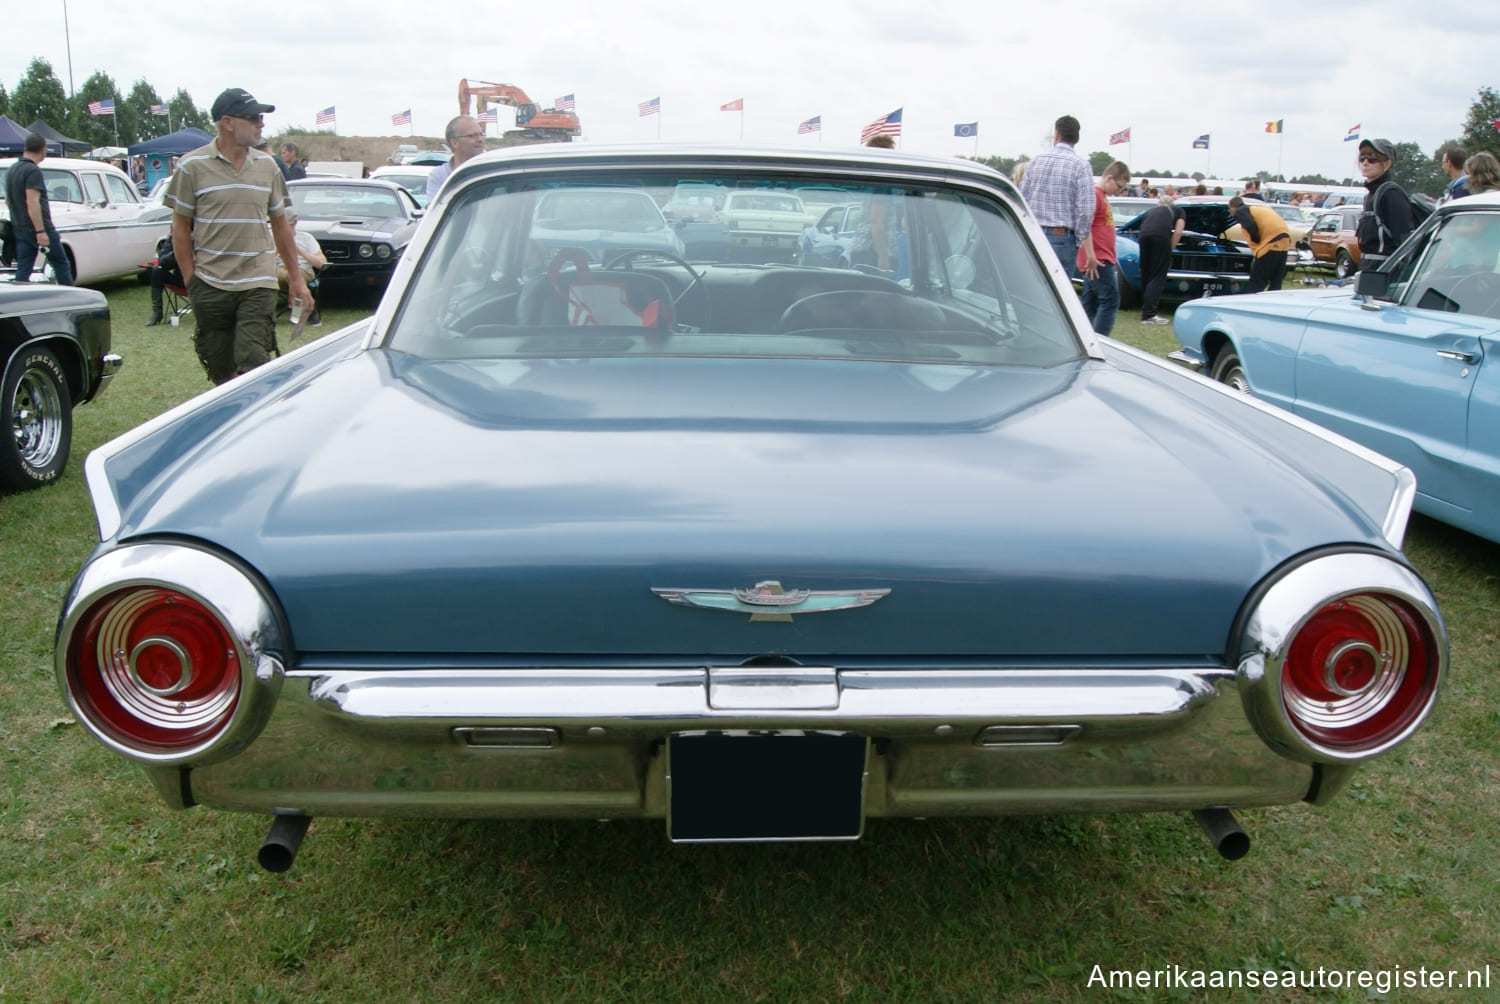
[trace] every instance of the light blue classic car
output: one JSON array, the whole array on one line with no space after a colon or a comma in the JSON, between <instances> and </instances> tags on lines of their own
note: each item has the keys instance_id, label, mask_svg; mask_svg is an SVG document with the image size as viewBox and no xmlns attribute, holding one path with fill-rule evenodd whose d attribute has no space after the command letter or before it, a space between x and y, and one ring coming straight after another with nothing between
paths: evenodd
<instances>
[{"instance_id":1,"label":"light blue classic car","mask_svg":"<svg viewBox=\"0 0 1500 1004\"><path fill-rule=\"evenodd\" d=\"M1042 234L1011 183L978 163L877 152L519 146L465 162L433 201L376 314L210 391L95 451L85 465L103 539L67 595L56 644L56 674L73 713L108 748L141 765L165 803L263 814L272 819L260 862L285 870L314 816L649 818L675 841L855 840L869 818L1138 810L1192 812L1227 857L1248 849L1231 809L1332 799L1362 762L1404 742L1427 718L1446 674L1447 638L1433 596L1400 552L1413 489L1409 470L1293 417L1093 333ZM655 244L591 255L542 211L562 193L640 186L660 203L683 185L842 191L844 203L882 196L910 252L908 278L792 262L695 259Z\"/></svg>"},{"instance_id":2,"label":"light blue classic car","mask_svg":"<svg viewBox=\"0 0 1500 1004\"><path fill-rule=\"evenodd\" d=\"M1500 542L1500 195L1488 194L1447 203L1377 271L1360 272L1354 285L1204 300L1184 304L1175 314L1174 333L1184 347L1172 357L1225 383L1276 404L1399 461L1416 474L1419 512Z\"/></svg>"}]
</instances>

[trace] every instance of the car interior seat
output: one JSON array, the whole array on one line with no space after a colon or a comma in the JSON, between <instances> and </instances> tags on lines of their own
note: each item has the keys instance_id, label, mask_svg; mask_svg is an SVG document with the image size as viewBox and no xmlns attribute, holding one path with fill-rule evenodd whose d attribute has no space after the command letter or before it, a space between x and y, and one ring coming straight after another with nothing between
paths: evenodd
<instances>
[{"instance_id":1,"label":"car interior seat","mask_svg":"<svg viewBox=\"0 0 1500 1004\"><path fill-rule=\"evenodd\" d=\"M518 308L519 323L531 326L623 326L671 330L675 322L671 292L663 280L650 274L624 269L595 272L590 269L586 252L580 248L562 248L554 257L544 278L528 284L523 291Z\"/></svg>"},{"instance_id":2,"label":"car interior seat","mask_svg":"<svg viewBox=\"0 0 1500 1004\"><path fill-rule=\"evenodd\" d=\"M791 304L782 314L777 326L778 332L839 329L894 330L943 330L954 326L947 312L938 304L914 297L907 293L872 290L834 290L805 297Z\"/></svg>"}]
</instances>

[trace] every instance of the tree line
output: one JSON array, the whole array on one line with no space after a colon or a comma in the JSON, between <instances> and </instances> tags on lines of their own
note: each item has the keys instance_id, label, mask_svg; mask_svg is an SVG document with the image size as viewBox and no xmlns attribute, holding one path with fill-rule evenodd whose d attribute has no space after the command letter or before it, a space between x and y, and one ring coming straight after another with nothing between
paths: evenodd
<instances>
[{"instance_id":1,"label":"tree line","mask_svg":"<svg viewBox=\"0 0 1500 1004\"><path fill-rule=\"evenodd\" d=\"M0 82L0 114L5 114L23 128L39 119L70 138L96 146L127 146L189 126L211 131L208 111L198 108L189 94L180 88L166 100L144 78L135 82L127 94L122 94L111 76L99 70L92 74L70 99L48 60L35 58L11 93ZM115 115L94 115L89 112L89 103L108 99L114 102ZM152 105L167 105L168 115L152 114Z\"/></svg>"},{"instance_id":2,"label":"tree line","mask_svg":"<svg viewBox=\"0 0 1500 1004\"><path fill-rule=\"evenodd\" d=\"M1442 195L1449 181L1441 166L1444 151L1453 146L1463 147L1469 155L1484 150L1500 153L1500 94L1494 88L1482 87L1467 112L1460 136L1445 141L1428 155L1416 142L1394 142L1397 160L1391 175L1409 192L1423 193L1435 198ZM1252 176L1262 181L1292 184L1357 186L1364 184L1362 178L1333 179L1316 174L1288 177L1263 170ZM1202 182L1206 177L1201 171L1187 172L1154 168L1142 170L1132 166L1133 177L1191 178ZM993 157L973 158L1009 176L1017 164L1030 158L1023 155L1016 157ZM1096 151L1086 155L1093 172L1097 176L1117 157L1108 151Z\"/></svg>"}]
</instances>

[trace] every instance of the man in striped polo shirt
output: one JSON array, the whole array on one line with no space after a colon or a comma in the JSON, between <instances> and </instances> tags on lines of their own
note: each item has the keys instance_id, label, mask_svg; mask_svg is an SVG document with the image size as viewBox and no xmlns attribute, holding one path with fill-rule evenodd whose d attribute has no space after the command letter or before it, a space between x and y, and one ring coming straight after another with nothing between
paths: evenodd
<instances>
[{"instance_id":1,"label":"man in striped polo shirt","mask_svg":"<svg viewBox=\"0 0 1500 1004\"><path fill-rule=\"evenodd\" d=\"M188 290L195 318L194 347L211 381L217 385L268 361L275 346L274 325L278 258L296 261L294 236L285 215L288 190L274 158L253 148L261 142L263 115L276 109L258 102L244 89L232 88L221 93L210 108L218 133L212 142L182 157L168 185L166 201L174 210L171 232L174 252ZM299 272L288 277L288 295L312 307L311 293Z\"/></svg>"}]
</instances>

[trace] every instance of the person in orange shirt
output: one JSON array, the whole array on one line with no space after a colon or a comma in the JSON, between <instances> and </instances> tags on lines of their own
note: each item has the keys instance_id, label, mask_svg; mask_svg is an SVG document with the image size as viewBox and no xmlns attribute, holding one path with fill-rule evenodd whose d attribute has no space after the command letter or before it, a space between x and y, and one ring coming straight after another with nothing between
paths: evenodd
<instances>
[{"instance_id":1,"label":"person in orange shirt","mask_svg":"<svg viewBox=\"0 0 1500 1004\"><path fill-rule=\"evenodd\" d=\"M1284 278L1291 241L1290 234L1285 220L1262 202L1247 202L1238 195L1229 199L1228 208L1235 221L1243 228L1254 256L1250 274L1249 293L1280 289Z\"/></svg>"}]
</instances>

